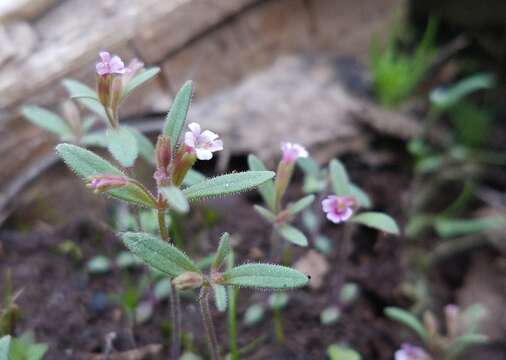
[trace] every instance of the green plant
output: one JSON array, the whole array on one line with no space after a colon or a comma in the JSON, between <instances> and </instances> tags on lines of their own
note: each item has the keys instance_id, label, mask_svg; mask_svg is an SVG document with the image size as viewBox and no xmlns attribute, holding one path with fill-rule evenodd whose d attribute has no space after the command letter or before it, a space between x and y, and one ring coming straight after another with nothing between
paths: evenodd
<instances>
[{"instance_id":1,"label":"green plant","mask_svg":"<svg viewBox=\"0 0 506 360\"><path fill-rule=\"evenodd\" d=\"M394 107L398 105L410 96L425 74L432 62L436 53L435 44L435 37L437 29L437 22L435 18L430 18L427 25L424 35L414 51L410 54L402 51L398 45L400 34L406 31L397 21L386 45L383 49L379 46L377 42L373 42L370 53L370 64L373 87L377 97L381 104L390 107Z\"/></svg>"},{"instance_id":2,"label":"green plant","mask_svg":"<svg viewBox=\"0 0 506 360\"><path fill-rule=\"evenodd\" d=\"M248 287L279 290L304 286L309 281L307 276L291 268L270 264L244 264L222 271L221 267L230 252L229 236L225 233L213 258L210 271L206 273L180 249L171 243L166 215L168 211L182 215L190 212L190 203L237 193L261 186L275 177L273 172L263 170L234 173L208 178L197 176L191 170L197 160L210 160L214 153L223 149L223 144L218 135L208 130L202 131L198 123L188 124L189 131L183 135L187 113L190 105L193 89L192 83L188 82L182 86L174 100L154 150L149 152L155 165L154 177L156 184L156 193L151 192L149 186L134 178L131 170L143 148L131 130L121 125L118 115L119 105L135 88L156 74L147 70L132 78L126 76L134 70L127 71L120 58L104 52L100 54L101 60L97 65L97 93L74 82L65 82L75 99L105 119L108 127L106 132L107 148L119 167L90 151L74 144L65 143L57 146L56 151L70 169L83 179L90 189L134 206L143 207L156 212L158 223L158 234L154 235L144 232L123 232L119 235L128 249L145 263L172 280L170 293L172 342L171 358L178 359L180 350L181 316L178 292L187 289L200 289L199 301L204 325L213 359L220 359L219 351L209 307L209 297L213 295L218 309L226 309L227 287ZM127 311L132 312L133 303L139 299L138 292L134 291L134 296L125 296ZM185 185L185 178L192 176L191 185Z\"/></svg>"},{"instance_id":3,"label":"green plant","mask_svg":"<svg viewBox=\"0 0 506 360\"><path fill-rule=\"evenodd\" d=\"M406 356L411 354L413 358L425 360L437 359L448 360L457 359L459 355L471 346L483 343L487 341L487 337L478 333L478 324L485 314L485 309L480 304L475 304L462 311L457 305L447 305L444 310L444 325L446 330L444 334L441 329L441 325L431 311L425 311L423 318L423 322L419 321L414 315L402 309L393 307L389 307L385 309L385 314L390 318L400 323L415 333L419 339L423 342L424 348L417 347L409 344L404 344L396 354L401 359L401 354ZM415 353L419 357L413 357Z\"/></svg>"},{"instance_id":4,"label":"green plant","mask_svg":"<svg viewBox=\"0 0 506 360\"><path fill-rule=\"evenodd\" d=\"M8 335L0 338L0 359L4 360L41 360L48 349L47 345L43 343L36 343L33 334L28 332L17 338L15 338Z\"/></svg>"}]
</instances>

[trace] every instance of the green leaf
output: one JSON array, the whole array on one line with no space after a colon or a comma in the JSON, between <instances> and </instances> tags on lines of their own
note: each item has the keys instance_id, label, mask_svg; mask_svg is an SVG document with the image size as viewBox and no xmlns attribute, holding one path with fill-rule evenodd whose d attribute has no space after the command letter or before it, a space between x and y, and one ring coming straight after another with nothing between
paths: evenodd
<instances>
[{"instance_id":1,"label":"green leaf","mask_svg":"<svg viewBox=\"0 0 506 360\"><path fill-rule=\"evenodd\" d=\"M321 174L321 170L319 166L312 158L308 157L304 158L298 158L297 161L297 165L302 169L305 174L305 175L310 176L315 178L319 178Z\"/></svg>"},{"instance_id":2,"label":"green leaf","mask_svg":"<svg viewBox=\"0 0 506 360\"><path fill-rule=\"evenodd\" d=\"M449 347L447 351L447 359L450 360L457 359L458 356L467 349L472 346L479 345L486 343L489 339L486 335L478 334L467 334L460 336L453 340Z\"/></svg>"},{"instance_id":3,"label":"green leaf","mask_svg":"<svg viewBox=\"0 0 506 360\"><path fill-rule=\"evenodd\" d=\"M352 217L351 221L357 223L391 234L398 235L401 233L395 221L389 216L383 213L377 212L364 212Z\"/></svg>"},{"instance_id":4,"label":"green leaf","mask_svg":"<svg viewBox=\"0 0 506 360\"><path fill-rule=\"evenodd\" d=\"M88 272L97 274L101 273L105 273L109 271L111 268L111 262L107 257L103 256L96 256L91 259L88 262L86 266Z\"/></svg>"},{"instance_id":5,"label":"green leaf","mask_svg":"<svg viewBox=\"0 0 506 360\"><path fill-rule=\"evenodd\" d=\"M132 167L138 155L138 149L136 137L130 131L130 130L124 127L119 127L117 128L108 128L106 134L107 135L108 149L113 156L122 166L127 167Z\"/></svg>"},{"instance_id":6,"label":"green leaf","mask_svg":"<svg viewBox=\"0 0 506 360\"><path fill-rule=\"evenodd\" d=\"M61 144L56 147L56 151L66 164L70 168L79 176L85 180L90 177L100 175L111 175L126 176L123 172L107 161L90 151L75 145L67 144ZM113 189L106 192L111 197L137 205L147 207L156 208L156 204L152 198L142 189L136 184L129 182L129 184L121 188Z\"/></svg>"},{"instance_id":7,"label":"green leaf","mask_svg":"<svg viewBox=\"0 0 506 360\"><path fill-rule=\"evenodd\" d=\"M115 262L118 267L123 269L130 268L140 265L142 262L138 257L131 253L127 251L121 251L116 258Z\"/></svg>"},{"instance_id":8,"label":"green leaf","mask_svg":"<svg viewBox=\"0 0 506 360\"><path fill-rule=\"evenodd\" d=\"M183 190L184 194L187 196L188 200L192 201L236 193L248 190L257 186L272 178L275 174L270 171L247 171L245 172L228 174L209 179L189 187Z\"/></svg>"},{"instance_id":9,"label":"green leaf","mask_svg":"<svg viewBox=\"0 0 506 360\"><path fill-rule=\"evenodd\" d=\"M428 334L424 327L418 319L410 313L402 309L394 307L387 307L385 310L385 315L391 319L396 321L402 324L407 327L418 335L424 341L428 339Z\"/></svg>"},{"instance_id":10,"label":"green leaf","mask_svg":"<svg viewBox=\"0 0 506 360\"><path fill-rule=\"evenodd\" d=\"M341 312L338 306L332 306L325 308L320 314L320 320L321 324L327 326L336 324L341 316Z\"/></svg>"},{"instance_id":11,"label":"green leaf","mask_svg":"<svg viewBox=\"0 0 506 360\"><path fill-rule=\"evenodd\" d=\"M246 309L244 316L243 321L246 326L252 326L256 324L262 320L264 316L264 308L259 304L253 304Z\"/></svg>"},{"instance_id":12,"label":"green leaf","mask_svg":"<svg viewBox=\"0 0 506 360\"><path fill-rule=\"evenodd\" d=\"M291 215L295 215L300 212L302 211L312 204L316 196L312 195L308 195L294 203L290 204L287 208L288 213Z\"/></svg>"},{"instance_id":13,"label":"green leaf","mask_svg":"<svg viewBox=\"0 0 506 360\"><path fill-rule=\"evenodd\" d=\"M0 360L8 360L8 356L10 348L11 340L11 336L8 335L1 338L0 339Z\"/></svg>"},{"instance_id":14,"label":"green leaf","mask_svg":"<svg viewBox=\"0 0 506 360\"><path fill-rule=\"evenodd\" d=\"M172 288L171 280L167 278L163 278L163 279L157 282L154 289L154 295L155 297L158 301L163 300L169 298Z\"/></svg>"},{"instance_id":15,"label":"green leaf","mask_svg":"<svg viewBox=\"0 0 506 360\"><path fill-rule=\"evenodd\" d=\"M169 207L174 210L180 213L187 213L189 210L189 205L187 200L184 194L178 187L172 186L167 186L162 188L161 186L160 191L168 202Z\"/></svg>"},{"instance_id":16,"label":"green leaf","mask_svg":"<svg viewBox=\"0 0 506 360\"><path fill-rule=\"evenodd\" d=\"M506 227L506 222L502 217L497 216L485 217L474 219L461 219L439 218L435 221L435 229L439 236L445 238L460 236L470 235L498 229Z\"/></svg>"},{"instance_id":17,"label":"green leaf","mask_svg":"<svg viewBox=\"0 0 506 360\"><path fill-rule=\"evenodd\" d=\"M100 102L97 96L96 92L86 85L78 81L70 79L62 80L62 84L66 89L71 97L76 98L77 101L89 110L95 113L104 119L108 119L106 114L103 106Z\"/></svg>"},{"instance_id":18,"label":"green leaf","mask_svg":"<svg viewBox=\"0 0 506 360\"><path fill-rule=\"evenodd\" d=\"M301 231L294 227L290 225L283 225L278 228L278 230L279 234L286 240L294 244L302 247L306 247L308 245L308 241L306 237Z\"/></svg>"},{"instance_id":19,"label":"green leaf","mask_svg":"<svg viewBox=\"0 0 506 360\"><path fill-rule=\"evenodd\" d=\"M121 97L121 102L134 90L155 76L160 72L160 67L152 67L141 72L132 78L126 85L123 90Z\"/></svg>"},{"instance_id":20,"label":"green leaf","mask_svg":"<svg viewBox=\"0 0 506 360\"><path fill-rule=\"evenodd\" d=\"M200 271L188 256L174 246L149 234L141 233L126 232L119 234L127 248L149 265L158 270L170 276L175 277L180 275L185 272L193 272L200 273Z\"/></svg>"},{"instance_id":21,"label":"green leaf","mask_svg":"<svg viewBox=\"0 0 506 360\"><path fill-rule=\"evenodd\" d=\"M182 183L186 186L191 186L204 181L207 179L206 176L199 172L193 169L190 169L187 173Z\"/></svg>"},{"instance_id":22,"label":"green leaf","mask_svg":"<svg viewBox=\"0 0 506 360\"><path fill-rule=\"evenodd\" d=\"M276 219L276 215L271 211L259 205L254 204L254 210L266 220L269 222L274 223Z\"/></svg>"},{"instance_id":23,"label":"green leaf","mask_svg":"<svg viewBox=\"0 0 506 360\"><path fill-rule=\"evenodd\" d=\"M330 176L333 189L336 195L341 196L346 196L351 194L350 185L349 179L347 173L343 164L337 159L333 159L330 163L329 168L330 172Z\"/></svg>"},{"instance_id":24,"label":"green leaf","mask_svg":"<svg viewBox=\"0 0 506 360\"><path fill-rule=\"evenodd\" d=\"M288 304L289 298L287 294L283 292L278 292L280 293L275 293L270 295L268 300L269 304L272 309L283 309Z\"/></svg>"},{"instance_id":25,"label":"green leaf","mask_svg":"<svg viewBox=\"0 0 506 360\"><path fill-rule=\"evenodd\" d=\"M22 109L22 113L25 118L31 122L39 127L58 135L61 137L68 136L72 136L72 131L66 123L61 117L54 113L40 107L36 106L24 106Z\"/></svg>"},{"instance_id":26,"label":"green leaf","mask_svg":"<svg viewBox=\"0 0 506 360\"><path fill-rule=\"evenodd\" d=\"M139 153L147 162L153 165L155 164L155 158L154 151L155 153L155 148L151 141L142 133L138 130L132 127L127 127L129 131L133 134L136 140Z\"/></svg>"},{"instance_id":27,"label":"green leaf","mask_svg":"<svg viewBox=\"0 0 506 360\"><path fill-rule=\"evenodd\" d=\"M193 89L192 81L187 81L180 89L173 102L165 121L163 132L166 135L170 137L172 150L174 152L176 148L183 130L192 97Z\"/></svg>"},{"instance_id":28,"label":"green leaf","mask_svg":"<svg viewBox=\"0 0 506 360\"><path fill-rule=\"evenodd\" d=\"M335 344L331 345L327 348L327 356L328 354L330 360L361 360L362 358L360 354L354 350L340 345Z\"/></svg>"},{"instance_id":29,"label":"green leaf","mask_svg":"<svg viewBox=\"0 0 506 360\"><path fill-rule=\"evenodd\" d=\"M229 285L241 287L247 287L271 289L287 289L305 286L309 280L306 275L294 269L278 265L266 264L245 264L231 269L223 274L223 285Z\"/></svg>"},{"instance_id":30,"label":"green leaf","mask_svg":"<svg viewBox=\"0 0 506 360\"><path fill-rule=\"evenodd\" d=\"M229 239L229 235L226 231L221 237L220 240L219 245L217 250L212 264L212 268L214 269L218 269L223 263L230 252L231 250Z\"/></svg>"},{"instance_id":31,"label":"green leaf","mask_svg":"<svg viewBox=\"0 0 506 360\"><path fill-rule=\"evenodd\" d=\"M82 137L80 141L82 145L91 146L103 147L107 147L107 137L105 132L103 131L96 131L98 132L93 132L89 134Z\"/></svg>"},{"instance_id":32,"label":"green leaf","mask_svg":"<svg viewBox=\"0 0 506 360\"><path fill-rule=\"evenodd\" d=\"M365 208L367 209L372 207L372 203L369 197L361 188L356 185L351 183L350 186L350 191L351 195L355 197L357 200L360 207Z\"/></svg>"},{"instance_id":33,"label":"green leaf","mask_svg":"<svg viewBox=\"0 0 506 360\"><path fill-rule=\"evenodd\" d=\"M275 206L275 189L273 180L269 180L264 183L258 186L258 190L263 200L268 207L272 210ZM262 161L252 154L250 154L247 159L248 163L249 169L253 171L267 171L267 169Z\"/></svg>"},{"instance_id":34,"label":"green leaf","mask_svg":"<svg viewBox=\"0 0 506 360\"><path fill-rule=\"evenodd\" d=\"M213 284L212 286L214 294L215 303L217 308L220 312L224 312L226 310L227 306L227 292L225 286L216 284Z\"/></svg>"}]
</instances>

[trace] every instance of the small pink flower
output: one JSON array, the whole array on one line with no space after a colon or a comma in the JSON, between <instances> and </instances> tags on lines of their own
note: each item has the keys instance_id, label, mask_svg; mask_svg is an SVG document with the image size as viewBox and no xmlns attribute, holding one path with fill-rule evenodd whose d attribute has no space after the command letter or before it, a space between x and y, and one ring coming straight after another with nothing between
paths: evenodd
<instances>
[{"instance_id":1,"label":"small pink flower","mask_svg":"<svg viewBox=\"0 0 506 360\"><path fill-rule=\"evenodd\" d=\"M98 75L102 76L112 74L117 74L122 75L130 71L125 67L123 62L120 57L116 55L112 56L109 52L103 51L99 53L101 61L96 64L96 71Z\"/></svg>"},{"instance_id":2,"label":"small pink flower","mask_svg":"<svg viewBox=\"0 0 506 360\"><path fill-rule=\"evenodd\" d=\"M87 186L92 189L96 192L101 192L116 188L122 187L128 184L128 180L126 177L114 175L100 175L89 178Z\"/></svg>"},{"instance_id":3,"label":"small pink flower","mask_svg":"<svg viewBox=\"0 0 506 360\"><path fill-rule=\"evenodd\" d=\"M194 122L188 125L190 131L185 133L185 137L184 144L188 147L190 151L194 152L199 160L209 160L213 157L212 153L218 151L223 150L223 144L222 140L218 139L220 137L210 130L206 130L202 132L199 124Z\"/></svg>"},{"instance_id":4,"label":"small pink flower","mask_svg":"<svg viewBox=\"0 0 506 360\"><path fill-rule=\"evenodd\" d=\"M282 161L289 164L293 164L298 158L303 157L303 158L308 157L308 153L304 147L298 144L288 142L284 142L281 144L282 156Z\"/></svg>"},{"instance_id":5,"label":"small pink flower","mask_svg":"<svg viewBox=\"0 0 506 360\"><path fill-rule=\"evenodd\" d=\"M395 360L430 360L431 358L427 352L423 349L419 347L406 343L402 344L400 349L395 352Z\"/></svg>"},{"instance_id":6,"label":"small pink flower","mask_svg":"<svg viewBox=\"0 0 506 360\"><path fill-rule=\"evenodd\" d=\"M353 214L356 205L356 201L353 197L347 196L341 196L331 195L322 201L322 206L323 210L326 214L327 219L334 223L339 223L347 221Z\"/></svg>"}]
</instances>

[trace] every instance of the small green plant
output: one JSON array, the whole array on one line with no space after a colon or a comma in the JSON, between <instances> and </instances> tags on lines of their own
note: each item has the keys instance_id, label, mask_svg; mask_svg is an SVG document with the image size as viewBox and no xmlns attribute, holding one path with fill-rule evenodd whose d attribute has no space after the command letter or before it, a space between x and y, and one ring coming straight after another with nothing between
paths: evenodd
<instances>
[{"instance_id":1,"label":"small green plant","mask_svg":"<svg viewBox=\"0 0 506 360\"><path fill-rule=\"evenodd\" d=\"M290 268L272 264L247 263L222 270L223 265L230 253L229 236L226 232L221 238L216 253L211 255L212 259L210 270L205 272L179 248L170 241L167 213L177 213L183 216L190 212L190 203L233 194L252 189L271 181L275 174L269 171L259 170L227 174L208 179L191 170L197 160L210 160L214 153L223 149L223 143L218 135L208 130L202 130L199 124L190 122L187 133L183 133L193 91L192 83L188 82L182 86L175 98L155 147L146 138L137 136L135 131L122 125L118 116L120 103L137 87L157 74L158 69L150 69L140 72L141 66L134 62L126 68L119 57L102 52L97 67L97 93L85 86L74 81L64 82L72 97L90 110L104 119L107 127L105 134L107 149L117 165L76 144L64 143L57 146L56 151L70 169L83 179L89 189L135 206L145 208L157 214L158 232L154 234L139 230L135 232L120 232L119 236L130 252L171 281L169 294L171 305L171 331L172 335L171 358L178 359L180 354L181 318L179 291L197 289L201 292L198 299L212 359L220 359L220 354L209 306L209 297L213 296L218 309L224 311L227 305L227 288L245 287L278 290L283 290L305 286L308 281L308 276ZM156 192L152 193L149 186L134 178L132 170L139 155L143 155L155 165L154 176ZM119 296L128 314L133 312L134 305L139 303L140 291L135 290ZM95 258L91 263L91 268L107 271L112 263L106 258ZM288 184L278 184L283 190L276 193L282 196Z\"/></svg>"},{"instance_id":2,"label":"small green plant","mask_svg":"<svg viewBox=\"0 0 506 360\"><path fill-rule=\"evenodd\" d=\"M410 96L425 74L432 62L436 53L435 44L435 37L437 29L437 22L434 18L430 18L425 32L420 42L412 54L405 53L399 47L399 38L402 32L406 30L397 22L384 50L379 46L377 42L374 42L370 53L370 64L373 86L377 97L380 103L388 107L394 107L398 105Z\"/></svg>"},{"instance_id":3,"label":"small green plant","mask_svg":"<svg viewBox=\"0 0 506 360\"><path fill-rule=\"evenodd\" d=\"M415 316L408 312L399 308L391 307L385 309L385 314L390 318L400 323L415 333L424 344L424 348L405 343L395 354L395 360L411 359L424 360L451 360L456 359L471 346L485 343L488 338L484 335L478 333L478 326L480 321L486 313L484 308L480 304L475 304L462 311L457 305L447 305L444 310L444 333L441 327L442 325L436 318L432 312L426 311L423 317L423 321L419 321Z\"/></svg>"},{"instance_id":4,"label":"small green plant","mask_svg":"<svg viewBox=\"0 0 506 360\"><path fill-rule=\"evenodd\" d=\"M15 338L9 335L0 338L0 360L41 360L48 349L47 345L43 343L36 343L35 339L32 333L28 332L17 338Z\"/></svg>"}]
</instances>

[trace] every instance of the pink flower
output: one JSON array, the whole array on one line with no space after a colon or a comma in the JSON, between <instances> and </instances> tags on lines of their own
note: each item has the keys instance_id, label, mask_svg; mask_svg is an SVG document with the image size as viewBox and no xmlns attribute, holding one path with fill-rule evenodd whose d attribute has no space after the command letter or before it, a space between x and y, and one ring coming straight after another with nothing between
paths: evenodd
<instances>
[{"instance_id":1,"label":"pink flower","mask_svg":"<svg viewBox=\"0 0 506 360\"><path fill-rule=\"evenodd\" d=\"M431 359L427 352L423 349L419 347L406 343L402 344L400 349L395 352L395 360L429 360Z\"/></svg>"},{"instance_id":2,"label":"pink flower","mask_svg":"<svg viewBox=\"0 0 506 360\"><path fill-rule=\"evenodd\" d=\"M288 142L284 142L281 144L282 156L282 161L286 162L287 163L292 164L300 157L304 157L302 158L308 157L308 153L304 147L298 144Z\"/></svg>"},{"instance_id":3,"label":"pink flower","mask_svg":"<svg viewBox=\"0 0 506 360\"><path fill-rule=\"evenodd\" d=\"M326 214L327 219L334 223L339 223L347 221L353 214L356 205L356 201L353 197L347 196L341 196L331 195L322 201L322 206L323 210Z\"/></svg>"},{"instance_id":4,"label":"pink flower","mask_svg":"<svg viewBox=\"0 0 506 360\"><path fill-rule=\"evenodd\" d=\"M116 188L122 187L128 184L128 180L126 177L114 175L100 175L92 177L88 180L87 186L92 189L96 192L101 192Z\"/></svg>"},{"instance_id":5,"label":"pink flower","mask_svg":"<svg viewBox=\"0 0 506 360\"><path fill-rule=\"evenodd\" d=\"M208 160L212 158L212 153L218 151L223 150L223 141L218 139L219 136L210 130L206 130L202 132L199 124L194 122L188 125L190 131L185 133L185 137L184 144L188 147L190 151L195 152L198 159L201 160Z\"/></svg>"},{"instance_id":6,"label":"pink flower","mask_svg":"<svg viewBox=\"0 0 506 360\"><path fill-rule=\"evenodd\" d=\"M120 57L116 55L112 56L109 52L103 51L99 53L101 61L96 64L96 71L98 75L102 76L112 74L119 74L121 75L127 73L129 70L125 67L123 62Z\"/></svg>"}]
</instances>

